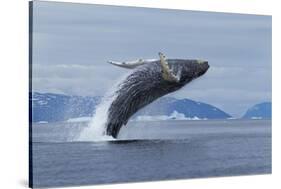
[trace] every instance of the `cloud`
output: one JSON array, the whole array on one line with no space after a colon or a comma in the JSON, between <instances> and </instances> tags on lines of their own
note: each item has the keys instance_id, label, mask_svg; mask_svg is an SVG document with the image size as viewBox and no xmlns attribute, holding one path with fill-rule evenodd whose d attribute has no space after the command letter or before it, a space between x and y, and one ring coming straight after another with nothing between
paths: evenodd
<instances>
[{"instance_id":1,"label":"cloud","mask_svg":"<svg viewBox=\"0 0 281 189\"><path fill-rule=\"evenodd\" d=\"M98 96L102 95L111 87L112 87L119 78L126 73L126 70L120 69L114 67L106 66L91 66L87 65L65 64L49 65L37 64L33 64L33 91L50 92L59 92L64 94L68 94L90 96Z\"/></svg>"}]
</instances>

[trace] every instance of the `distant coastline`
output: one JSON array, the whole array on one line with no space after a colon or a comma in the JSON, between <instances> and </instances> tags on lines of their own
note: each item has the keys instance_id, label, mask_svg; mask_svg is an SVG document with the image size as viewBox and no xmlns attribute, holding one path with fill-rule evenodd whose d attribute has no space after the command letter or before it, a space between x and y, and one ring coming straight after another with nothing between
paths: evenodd
<instances>
[{"instance_id":1,"label":"distant coastline","mask_svg":"<svg viewBox=\"0 0 281 189\"><path fill-rule=\"evenodd\" d=\"M242 117L238 118L233 117L224 111L212 105L206 103L194 101L189 99L179 99L168 97L163 97L155 102L136 113L132 118L133 121L174 120L200 120L223 119L271 119L271 102L263 102L255 105L249 108ZM90 120L96 108L99 104L101 100L101 96L88 97L90 96L78 96L49 93L32 92L32 98L33 116L33 123L45 123L65 121L68 122L84 122Z\"/></svg>"}]
</instances>

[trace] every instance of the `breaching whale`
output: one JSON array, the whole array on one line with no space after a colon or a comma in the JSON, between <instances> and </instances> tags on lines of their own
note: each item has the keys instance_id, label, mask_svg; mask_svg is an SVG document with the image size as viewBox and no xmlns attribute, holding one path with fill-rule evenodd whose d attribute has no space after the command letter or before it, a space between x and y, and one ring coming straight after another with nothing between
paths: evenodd
<instances>
[{"instance_id":1,"label":"breaching whale","mask_svg":"<svg viewBox=\"0 0 281 189\"><path fill-rule=\"evenodd\" d=\"M157 99L165 95L178 90L188 83L206 73L209 67L208 62L203 60L179 59L168 59L161 53L158 54L160 59L148 60L144 60L140 59L136 61L126 62L107 61L111 64L124 68L133 69L132 73L127 76L119 85L118 89L115 93L115 98L112 102L108 110L108 116L106 124L106 134L116 138L122 126L127 124L129 118L139 110Z\"/></svg>"}]
</instances>

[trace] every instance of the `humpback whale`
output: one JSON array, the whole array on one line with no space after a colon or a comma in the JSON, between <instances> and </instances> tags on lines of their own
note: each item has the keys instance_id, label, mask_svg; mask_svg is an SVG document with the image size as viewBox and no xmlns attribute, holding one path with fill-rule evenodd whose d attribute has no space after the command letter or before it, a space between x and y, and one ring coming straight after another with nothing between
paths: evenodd
<instances>
[{"instance_id":1,"label":"humpback whale","mask_svg":"<svg viewBox=\"0 0 281 189\"><path fill-rule=\"evenodd\" d=\"M140 59L135 61L125 62L108 61L110 64L128 69L132 69L132 72L118 85L118 89L115 93L115 98L112 102L108 110L108 116L107 118L105 134L116 138L122 126L127 124L129 118L139 110L157 99L165 95L178 90L193 80L203 75L209 68L208 62L203 60L185 59L167 59L164 54L160 52L159 54L159 59L146 60Z\"/></svg>"}]
</instances>

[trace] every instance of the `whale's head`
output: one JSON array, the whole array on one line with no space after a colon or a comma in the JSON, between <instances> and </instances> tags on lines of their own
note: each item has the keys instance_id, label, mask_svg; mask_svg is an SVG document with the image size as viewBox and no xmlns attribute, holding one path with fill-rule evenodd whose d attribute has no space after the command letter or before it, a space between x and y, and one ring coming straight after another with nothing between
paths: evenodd
<instances>
[{"instance_id":1,"label":"whale's head","mask_svg":"<svg viewBox=\"0 0 281 189\"><path fill-rule=\"evenodd\" d=\"M209 68L209 66L208 61L203 60L199 60L179 59L168 59L167 61L169 65L170 69L173 73L175 75L178 77L179 81L181 84L185 84L201 76L206 73Z\"/></svg>"}]
</instances>

